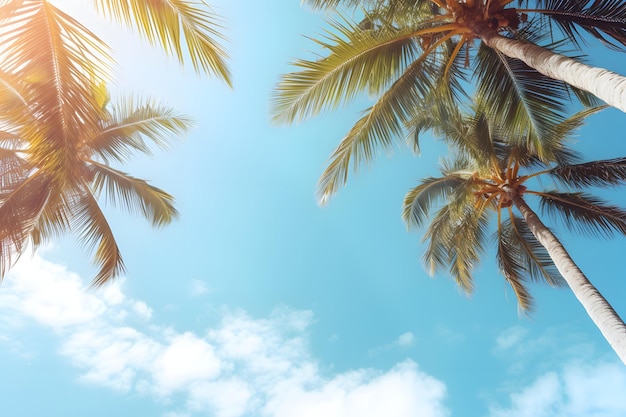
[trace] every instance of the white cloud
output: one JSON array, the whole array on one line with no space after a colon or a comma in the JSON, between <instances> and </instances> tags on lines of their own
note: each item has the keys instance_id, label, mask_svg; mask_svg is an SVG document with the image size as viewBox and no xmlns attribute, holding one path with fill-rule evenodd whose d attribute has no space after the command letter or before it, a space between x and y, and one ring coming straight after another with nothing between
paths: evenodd
<instances>
[{"instance_id":1,"label":"white cloud","mask_svg":"<svg viewBox=\"0 0 626 417\"><path fill-rule=\"evenodd\" d=\"M210 292L209 288L205 282L197 279L196 279L191 282L190 292L191 291L192 296L200 296Z\"/></svg>"},{"instance_id":2,"label":"white cloud","mask_svg":"<svg viewBox=\"0 0 626 417\"><path fill-rule=\"evenodd\" d=\"M168 393L185 388L195 382L214 380L220 374L221 361L215 354L213 346L205 341L190 333L184 333L173 337L169 342L168 346L164 348L152 366L153 376L159 392Z\"/></svg>"},{"instance_id":3,"label":"white cloud","mask_svg":"<svg viewBox=\"0 0 626 417\"><path fill-rule=\"evenodd\" d=\"M243 415L248 408L248 405L254 393L254 389L247 383L239 378L233 377L233 378L210 382L202 382L190 388L188 404L191 410L196 411L201 411L211 409L215 412L215 417L237 417Z\"/></svg>"},{"instance_id":4,"label":"white cloud","mask_svg":"<svg viewBox=\"0 0 626 417\"><path fill-rule=\"evenodd\" d=\"M277 389L264 408L265 414L275 417L315 417L319 416L332 417L352 417L377 416L412 417L418 415L424 417L443 417L448 415L447 409L442 405L446 391L445 384L419 371L416 364L410 360L397 365L385 374L362 370L342 374L311 389L299 384L291 384L287 381L277 385Z\"/></svg>"},{"instance_id":5,"label":"white cloud","mask_svg":"<svg viewBox=\"0 0 626 417\"><path fill-rule=\"evenodd\" d=\"M521 344L524 342L528 332L525 328L518 326L514 326L504 331L497 337L496 342L496 350L508 350Z\"/></svg>"},{"instance_id":6,"label":"white cloud","mask_svg":"<svg viewBox=\"0 0 626 417\"><path fill-rule=\"evenodd\" d=\"M88 323L101 315L106 308L105 302L102 298L86 292L79 276L68 271L65 267L48 262L38 256L28 258L24 257L11 271L3 283L3 290L0 294L0 305L11 314L21 313L17 316L31 319L46 327L50 327L57 330L70 326Z\"/></svg>"},{"instance_id":7,"label":"white cloud","mask_svg":"<svg viewBox=\"0 0 626 417\"><path fill-rule=\"evenodd\" d=\"M36 255L31 259L23 260L7 275L0 294L0 315L18 326L36 325L53 330L59 335L60 351L80 372L79 381L121 391L151 396L172 407L163 416L214 415L218 417L239 417L252 413L266 417L308 416L349 417L406 417L418 415L426 417L446 417L448 413L444 404L446 388L443 383L420 371L414 362L405 361L386 371L362 369L329 376L322 374L309 349L307 332L313 320L312 312L278 308L266 319L253 318L242 311L225 311L220 323L203 334L177 331L151 322L152 312L149 306L124 294L122 279L100 291L88 292L80 277ZM408 331L397 339L396 345L407 346L414 342L414 335Z\"/></svg>"},{"instance_id":8,"label":"white cloud","mask_svg":"<svg viewBox=\"0 0 626 417\"><path fill-rule=\"evenodd\" d=\"M510 395L510 407L491 406L489 417L621 417L626 415L626 399L623 394L626 390L626 370L621 363L598 362L591 364L572 363L566 366L559 372L548 372L539 377L529 386L522 389L518 392Z\"/></svg>"},{"instance_id":9,"label":"white cloud","mask_svg":"<svg viewBox=\"0 0 626 417\"><path fill-rule=\"evenodd\" d=\"M412 346L415 342L415 337L413 333L411 332L406 332L399 336L398 340L397 338L396 344L401 347L408 347Z\"/></svg>"}]
</instances>

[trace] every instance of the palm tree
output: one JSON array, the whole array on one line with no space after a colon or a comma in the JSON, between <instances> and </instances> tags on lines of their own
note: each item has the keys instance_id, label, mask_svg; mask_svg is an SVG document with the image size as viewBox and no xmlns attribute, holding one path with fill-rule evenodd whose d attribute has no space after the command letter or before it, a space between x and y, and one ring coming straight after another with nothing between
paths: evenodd
<instances>
[{"instance_id":1,"label":"palm tree","mask_svg":"<svg viewBox=\"0 0 626 417\"><path fill-rule=\"evenodd\" d=\"M409 228L423 226L430 221L425 237L427 247L424 259L431 272L447 269L462 289L469 293L473 287L472 271L484 252L489 227L495 225L496 254L500 270L516 295L521 310L528 311L533 306L528 281L544 281L551 285L558 285L565 281L622 361L626 364L626 324L576 265L562 244L528 204L527 198L538 197L542 209L563 219L565 227L595 235L626 234L626 210L606 203L585 191L592 186L612 186L626 182L626 158L579 163L575 154L563 147L564 138L594 109L577 114L561 125L558 134L561 140L552 142L555 163L545 163L520 135L509 131L480 112L472 116L453 115L445 124L436 126L435 132L450 142L456 151L454 157L442 165L442 176L426 178L406 195L403 207L403 217ZM539 188L536 179L547 175L563 186L566 190L547 190Z\"/></svg>"},{"instance_id":2,"label":"palm tree","mask_svg":"<svg viewBox=\"0 0 626 417\"><path fill-rule=\"evenodd\" d=\"M457 48L456 53L460 53L463 47L470 48L476 38L499 54L518 59L542 74L562 81L593 94L612 106L626 112L626 77L601 68L595 68L544 48L538 47L533 40L520 36L520 30L524 25L534 31L547 28L558 27L567 40L577 45L581 39L579 28L611 47L623 49L626 45L626 2L619 0L600 1L594 0L518 0L519 8L510 7L514 0L386 0L381 1L355 0L307 0L316 8L334 8L340 5L351 7L361 5L367 8L365 21L392 22L411 26L410 37L427 43L424 54L432 53L445 41L456 38ZM537 26L529 24L529 15L537 15ZM402 42L408 34L400 33L396 42ZM531 3L535 4L533 8L525 7Z\"/></svg>"},{"instance_id":3,"label":"palm tree","mask_svg":"<svg viewBox=\"0 0 626 417\"><path fill-rule=\"evenodd\" d=\"M485 42L475 45L472 41L489 37L530 48L550 38L542 19L532 19L523 24L520 10L505 8L511 2L491 0L483 11L484 1L477 1L401 0L308 0L314 7L361 6L365 8L364 17L358 24L347 19L333 19L324 37L315 41L324 51L322 57L294 62L300 70L283 76L275 91L272 102L273 120L279 123L291 123L301 121L350 101L360 93L366 92L376 100L344 137L331 157L328 167L319 182L318 196L322 203L327 202L338 189L346 183L351 165L356 168L361 162L371 160L377 148L388 148L406 133L410 141L421 103L430 100L458 101L467 95L463 90L472 76L475 80L477 93L485 98L486 112L508 125L512 131L524 131L536 143L537 151L541 154L540 142L548 140L552 127L565 119L567 101L575 95L586 105L595 104L591 96L565 83L543 75L525 63L487 46ZM550 18L563 19L563 25L574 37L575 30L567 26L567 16L593 33L614 33L621 46L625 39L605 15L621 17L624 11L616 5L597 11L593 5L575 13L551 14L547 11L572 8L569 1L546 1L546 13ZM565 44L558 42L545 46L541 51L561 51ZM467 16L469 4L483 12ZM586 21L579 17L585 13L598 17ZM461 7L451 11L444 5ZM501 15L496 27L493 19ZM473 17L472 25L464 19ZM623 91L615 87L608 87L615 91Z\"/></svg>"},{"instance_id":4,"label":"palm tree","mask_svg":"<svg viewBox=\"0 0 626 417\"><path fill-rule=\"evenodd\" d=\"M188 58L196 72L215 75L231 86L231 77L226 61L228 57L226 51L220 43L223 39L221 20L204 0L95 0L95 5L99 13L133 28L152 45L160 45L167 54L175 57L182 63ZM48 0L0 0L0 43L10 42L13 37L34 21L30 19L34 11L62 16L62 20L77 26L82 26L71 17L52 5ZM76 38L78 49L88 58L93 52L86 38ZM30 31L33 37L45 35ZM106 72L107 68L99 65L99 71ZM95 37L83 27L82 29L91 37ZM89 64L93 65L101 64L97 61Z\"/></svg>"},{"instance_id":5,"label":"palm tree","mask_svg":"<svg viewBox=\"0 0 626 417\"><path fill-rule=\"evenodd\" d=\"M116 240L98 201L101 194L111 203L146 218L155 226L162 226L172 221L177 215L172 196L144 180L133 177L111 165L127 162L135 153L150 153L150 147L144 139L148 139L160 146L166 146L171 138L183 134L190 126L189 119L177 115L170 109L149 100L126 99L113 106L105 106L108 101L105 90L93 92L102 107L93 110L100 118L96 125L82 125L77 133L80 139L72 154L48 148L49 153L42 155L42 148L33 137L50 135L54 129L35 121L28 125L14 125L1 132L0 163L0 274L0 279L26 247L29 240L35 248L48 240L68 231L75 232L80 242L87 247L95 250L95 262L101 267L91 285L100 286L123 271L124 265Z\"/></svg>"},{"instance_id":6,"label":"palm tree","mask_svg":"<svg viewBox=\"0 0 626 417\"><path fill-rule=\"evenodd\" d=\"M136 152L149 152L150 148L144 138L162 146L189 128L190 121L167 108L148 100L125 100L114 106L107 106L108 100L104 82L106 78L106 50L103 44L82 26L46 2L22 2L22 8L10 9L13 26L4 28L0 35L3 39L3 48L0 52L0 278L22 252L30 239L35 247L63 232L75 230L80 241L90 248L95 248L95 261L101 266L93 284L100 285L123 271L122 259L111 230L98 203L98 195L105 194L109 201L147 218L155 225L167 225L176 215L171 196L142 180L134 178L113 167L110 163L124 163Z\"/></svg>"}]
</instances>

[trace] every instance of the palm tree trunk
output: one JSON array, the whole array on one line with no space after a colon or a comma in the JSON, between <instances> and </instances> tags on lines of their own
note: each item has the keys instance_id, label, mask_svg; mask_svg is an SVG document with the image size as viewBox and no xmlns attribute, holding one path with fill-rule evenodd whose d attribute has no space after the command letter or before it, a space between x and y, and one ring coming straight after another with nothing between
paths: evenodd
<instances>
[{"instance_id":1,"label":"palm tree trunk","mask_svg":"<svg viewBox=\"0 0 626 417\"><path fill-rule=\"evenodd\" d=\"M545 248L562 276L605 338L626 366L626 325L609 303L587 278L574 262L559 240L542 222L517 191L513 189L508 190L513 203L520 211L534 236Z\"/></svg>"},{"instance_id":2,"label":"palm tree trunk","mask_svg":"<svg viewBox=\"0 0 626 417\"><path fill-rule=\"evenodd\" d=\"M626 113L626 77L602 68L592 67L565 56L557 54L536 45L504 37L493 31L486 31L480 34L480 38L487 46L504 54L509 57L519 59L542 74L554 79L560 80L573 86L591 93L612 106Z\"/></svg>"}]
</instances>

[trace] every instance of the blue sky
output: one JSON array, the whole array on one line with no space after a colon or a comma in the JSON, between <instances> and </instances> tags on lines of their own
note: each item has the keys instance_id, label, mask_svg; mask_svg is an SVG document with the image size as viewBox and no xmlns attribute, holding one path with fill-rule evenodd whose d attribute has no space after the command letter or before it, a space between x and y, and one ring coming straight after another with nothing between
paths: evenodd
<instances>
[{"instance_id":1,"label":"blue sky","mask_svg":"<svg viewBox=\"0 0 626 417\"><path fill-rule=\"evenodd\" d=\"M288 62L316 51L313 43L302 35L318 35L324 27L324 16L288 0L258 2L213 0L216 10L225 18L235 90L215 80L199 77L145 45L127 31L96 17L89 2L55 1L111 43L120 65L112 89L116 96L132 93L149 95L196 119L196 128L169 152L156 151L154 156L139 158L125 169L132 174L146 179L175 195L181 219L163 229L153 231L145 221L111 209L108 213L126 262L127 274L99 291L86 290L96 270L71 237L23 257L0 286L0 394L6 416L99 417L109 415L251 417L323 416L334 417L424 416L535 417L585 416L610 417L626 415L626 371L568 290L533 285L537 310L529 317L519 315L513 294L496 270L493 253L487 253L476 274L476 292L468 298L446 276L428 277L422 264L421 232L407 232L399 216L403 196L419 179L436 173L436 162L445 150L439 142L425 140L419 159L400 147L391 158L382 154L370 167L364 167L328 205L320 208L315 199L315 184L331 151L368 103L366 97L356 104L293 127L275 126L269 122L269 97L279 75L290 70ZM625 246L624 239L596 240L569 234L552 223L581 268L621 314L626 315L626 284L621 263ZM621 126L626 116L609 109L593 117L577 138L576 148L592 159L622 156L626 153ZM625 55L592 46L593 62L626 75ZM626 206L623 190L608 190L603 196Z\"/></svg>"}]
</instances>

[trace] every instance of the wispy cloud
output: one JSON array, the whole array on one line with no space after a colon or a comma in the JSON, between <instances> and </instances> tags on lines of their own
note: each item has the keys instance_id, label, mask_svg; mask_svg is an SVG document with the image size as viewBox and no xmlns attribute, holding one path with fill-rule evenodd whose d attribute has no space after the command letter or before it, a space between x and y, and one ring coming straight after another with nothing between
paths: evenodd
<instances>
[{"instance_id":1,"label":"wispy cloud","mask_svg":"<svg viewBox=\"0 0 626 417\"><path fill-rule=\"evenodd\" d=\"M496 342L496 349L500 351L508 350L519 346L523 344L528 333L527 329L520 326L515 326L505 330L497 337Z\"/></svg>"},{"instance_id":2,"label":"wispy cloud","mask_svg":"<svg viewBox=\"0 0 626 417\"><path fill-rule=\"evenodd\" d=\"M208 287L207 283L203 281L198 279L195 279L191 281L190 290L192 296L201 296L206 294L210 292L210 288Z\"/></svg>"},{"instance_id":3,"label":"wispy cloud","mask_svg":"<svg viewBox=\"0 0 626 417\"><path fill-rule=\"evenodd\" d=\"M401 335L400 335L396 341L396 344L401 347L405 348L414 345L415 341L415 337L413 333L411 332L406 332Z\"/></svg>"},{"instance_id":4,"label":"wispy cloud","mask_svg":"<svg viewBox=\"0 0 626 417\"><path fill-rule=\"evenodd\" d=\"M587 417L591 416L604 417L621 417L626 415L626 400L623 395L626 390L626 370L621 363L610 362L579 363L575 362L562 367L558 372L548 372L538 377L528 386L520 389L510 395L510 402L508 406L495 405L490 408L489 417Z\"/></svg>"},{"instance_id":5,"label":"wispy cloud","mask_svg":"<svg viewBox=\"0 0 626 417\"><path fill-rule=\"evenodd\" d=\"M269 417L308 416L343 417L416 416L443 417L449 414L445 405L446 385L420 370L414 361L404 361L387 370L360 369L333 375L323 375L310 352L307 333L313 318L312 312L278 308L268 318L253 318L243 311L225 311L219 324L203 333L180 332L153 322L151 307L124 294L124 280L118 280L99 292L88 292L80 276L35 254L32 259L23 259L7 276L0 292L0 314L6 318L3 326L9 331L25 327L49 329L58 334L61 354L78 369L80 381L120 391L150 396L160 401L183 398L183 403L173 402L166 416L183 416L211 413L218 417L238 417L250 413ZM394 345L406 347L415 343L413 334L408 332L399 336Z\"/></svg>"}]
</instances>

